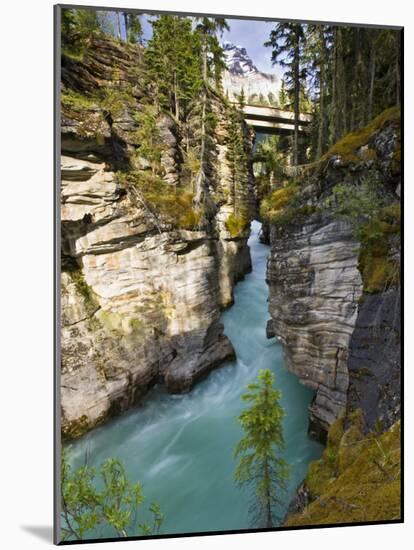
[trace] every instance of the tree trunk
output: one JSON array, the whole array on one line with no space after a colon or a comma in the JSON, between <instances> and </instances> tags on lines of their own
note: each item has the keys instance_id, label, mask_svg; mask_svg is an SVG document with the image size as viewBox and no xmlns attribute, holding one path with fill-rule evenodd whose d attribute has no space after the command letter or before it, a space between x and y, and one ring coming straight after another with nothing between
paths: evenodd
<instances>
[{"instance_id":1,"label":"tree trunk","mask_svg":"<svg viewBox=\"0 0 414 550\"><path fill-rule=\"evenodd\" d=\"M337 44L336 48L337 58L337 97L336 114L338 122L336 140L343 136L347 131L347 117L346 94L346 86L343 53L343 37L342 28L338 26L337 33Z\"/></svg>"},{"instance_id":2,"label":"tree trunk","mask_svg":"<svg viewBox=\"0 0 414 550\"><path fill-rule=\"evenodd\" d=\"M178 93L177 74L178 73L174 72L174 97L175 111L175 115L178 120L179 120L180 113L179 106Z\"/></svg>"},{"instance_id":3,"label":"tree trunk","mask_svg":"<svg viewBox=\"0 0 414 550\"><path fill-rule=\"evenodd\" d=\"M125 31L125 41L128 42L129 42L128 31L128 16L127 12L123 12L124 21Z\"/></svg>"},{"instance_id":4,"label":"tree trunk","mask_svg":"<svg viewBox=\"0 0 414 550\"><path fill-rule=\"evenodd\" d=\"M337 80L337 28L334 29L333 40L332 67L332 95L330 109L330 145L336 142L337 136L337 86L336 88Z\"/></svg>"},{"instance_id":5,"label":"tree trunk","mask_svg":"<svg viewBox=\"0 0 414 550\"><path fill-rule=\"evenodd\" d=\"M201 133L200 158L200 167L198 175L196 179L196 183L195 196L194 201L197 206L201 204L203 196L204 190L204 182L205 172L204 168L205 158L205 135L206 131L205 127L206 105L206 93L205 90L203 94L202 105L202 110Z\"/></svg>"},{"instance_id":6,"label":"tree trunk","mask_svg":"<svg viewBox=\"0 0 414 550\"><path fill-rule=\"evenodd\" d=\"M197 206L200 205L203 199L204 191L205 167L206 136L206 114L207 92L207 47L205 43L206 37L204 37L204 40L202 52L203 85L202 102L201 129L200 158L200 167L198 175L196 179L196 185L194 201Z\"/></svg>"},{"instance_id":7,"label":"tree trunk","mask_svg":"<svg viewBox=\"0 0 414 550\"><path fill-rule=\"evenodd\" d=\"M299 121L299 108L300 86L300 81L299 64L300 60L299 45L299 27L295 32L294 60L293 62L294 66L293 68L294 76L294 127L293 150L293 164L295 167L298 163L298 143Z\"/></svg>"},{"instance_id":8,"label":"tree trunk","mask_svg":"<svg viewBox=\"0 0 414 550\"><path fill-rule=\"evenodd\" d=\"M321 157L325 150L326 136L326 107L325 103L326 89L326 70L327 56L324 32L324 28L320 25L319 30L320 54L320 93L319 116L318 136L317 151L317 158Z\"/></svg>"},{"instance_id":9,"label":"tree trunk","mask_svg":"<svg viewBox=\"0 0 414 550\"><path fill-rule=\"evenodd\" d=\"M266 527L268 528L273 528L272 515L271 497L270 490L270 483L271 483L269 471L268 464L267 460L265 460L265 470L264 474L266 482L266 486L265 493L266 502L265 506L266 508Z\"/></svg>"},{"instance_id":10,"label":"tree trunk","mask_svg":"<svg viewBox=\"0 0 414 550\"><path fill-rule=\"evenodd\" d=\"M118 10L116 13L117 18L117 22L118 38L121 42L122 37L121 36L121 31L120 18Z\"/></svg>"},{"instance_id":11,"label":"tree trunk","mask_svg":"<svg viewBox=\"0 0 414 550\"><path fill-rule=\"evenodd\" d=\"M400 105L401 100L400 77L400 70L401 48L401 36L400 31L395 31L399 33L398 34L396 40L397 51L395 67L396 90L396 105Z\"/></svg>"},{"instance_id":12,"label":"tree trunk","mask_svg":"<svg viewBox=\"0 0 414 550\"><path fill-rule=\"evenodd\" d=\"M368 121L371 120L373 113L373 104L374 86L375 82L376 60L375 47L372 45L370 60L369 79L369 89L368 100L367 115Z\"/></svg>"}]
</instances>

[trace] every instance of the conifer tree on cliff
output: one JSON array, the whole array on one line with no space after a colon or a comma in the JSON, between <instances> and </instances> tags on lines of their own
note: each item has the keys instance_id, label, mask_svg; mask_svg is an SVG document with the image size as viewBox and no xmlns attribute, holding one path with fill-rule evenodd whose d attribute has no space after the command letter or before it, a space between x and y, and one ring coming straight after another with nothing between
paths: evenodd
<instances>
[{"instance_id":1,"label":"conifer tree on cliff","mask_svg":"<svg viewBox=\"0 0 414 550\"><path fill-rule=\"evenodd\" d=\"M239 486L250 485L255 487L255 495L249 510L254 526L270 528L277 526L281 519L278 515L278 508L283 502L279 495L286 490L286 484L289 474L289 466L280 454L284 447L284 441L282 423L284 412L280 404L281 392L273 388L274 376L270 370L260 370L257 381L248 385L246 394L242 395L242 399L249 404L249 408L245 409L238 418L245 434L236 447L235 456L239 461L235 471L235 480Z\"/></svg>"},{"instance_id":2,"label":"conifer tree on cliff","mask_svg":"<svg viewBox=\"0 0 414 550\"><path fill-rule=\"evenodd\" d=\"M139 16L136 14L128 12L121 12L123 13L125 32L125 38L127 42L134 43L140 43L142 38L142 25Z\"/></svg>"},{"instance_id":3,"label":"conifer tree on cliff","mask_svg":"<svg viewBox=\"0 0 414 550\"><path fill-rule=\"evenodd\" d=\"M216 87L220 88L221 78L221 74L224 67L223 52L216 35L229 27L224 18L217 18L201 17L199 20L196 30L200 37L201 45L202 79L201 109L200 118L201 123L200 128L200 151L199 156L200 166L196 181L196 192L194 200L196 207L203 203L205 194L206 178L206 167L208 160L209 147L208 146L209 123L212 119L208 102L209 80L213 75Z\"/></svg>"},{"instance_id":4,"label":"conifer tree on cliff","mask_svg":"<svg viewBox=\"0 0 414 550\"><path fill-rule=\"evenodd\" d=\"M152 38L149 40L144 54L147 70L149 85L153 88L156 102L158 106L168 110L180 121L185 121L188 113L190 101L198 95L201 85L200 47L198 38L192 30L190 20L182 17L166 15L158 18L152 22L153 32Z\"/></svg>"},{"instance_id":5,"label":"conifer tree on cliff","mask_svg":"<svg viewBox=\"0 0 414 550\"><path fill-rule=\"evenodd\" d=\"M278 23L273 31L271 31L269 39L264 45L273 48L272 53L272 60L273 64L279 63L283 67L287 68L284 78L287 93L293 98L294 114L293 158L293 165L298 165L298 147L300 90L306 75L305 70L301 62L301 58L305 41L304 25L293 23Z\"/></svg>"}]
</instances>

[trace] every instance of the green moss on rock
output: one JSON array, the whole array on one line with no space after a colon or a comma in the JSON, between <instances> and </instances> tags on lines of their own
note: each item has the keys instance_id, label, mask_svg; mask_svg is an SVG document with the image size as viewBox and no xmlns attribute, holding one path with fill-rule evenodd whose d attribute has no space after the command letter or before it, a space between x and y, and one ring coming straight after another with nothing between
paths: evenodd
<instances>
[{"instance_id":1,"label":"green moss on rock","mask_svg":"<svg viewBox=\"0 0 414 550\"><path fill-rule=\"evenodd\" d=\"M383 208L370 222L363 226L359 232L361 247L359 259L359 268L363 281L365 292L372 293L380 292L385 290L391 286L398 285L400 276L400 270L399 259L392 255L392 248L393 241L399 243L401 218L400 211L400 204L396 202Z\"/></svg>"},{"instance_id":2,"label":"green moss on rock","mask_svg":"<svg viewBox=\"0 0 414 550\"><path fill-rule=\"evenodd\" d=\"M395 125L399 127L401 115L400 107L394 106L384 111L372 120L371 122L361 129L346 135L331 147L325 155L321 158L319 162L328 160L330 157L338 155L345 161L357 162L361 160L361 156L358 156L357 151L368 144L370 137L376 132L387 125ZM374 150L371 154L369 148L366 152L362 153L362 160L366 155L366 159L375 159Z\"/></svg>"},{"instance_id":3,"label":"green moss on rock","mask_svg":"<svg viewBox=\"0 0 414 550\"><path fill-rule=\"evenodd\" d=\"M302 512L291 515L285 524L289 526L306 525L316 525L373 521L394 520L400 518L400 497L401 491L400 468L400 425L398 421L389 431L379 435L375 433L365 434L363 430L363 417L361 411L357 411L347 418L341 417L331 426L328 436L328 445L321 459L311 464L305 482L310 494L310 503Z\"/></svg>"},{"instance_id":4,"label":"green moss on rock","mask_svg":"<svg viewBox=\"0 0 414 550\"><path fill-rule=\"evenodd\" d=\"M71 279L74 284L76 288L77 293L83 298L85 306L88 310L95 311L99 305L95 294L91 287L87 283L81 268L77 268L69 272Z\"/></svg>"},{"instance_id":5,"label":"green moss on rock","mask_svg":"<svg viewBox=\"0 0 414 550\"><path fill-rule=\"evenodd\" d=\"M194 207L193 203L194 197L194 193L190 191L185 187L170 185L156 175L146 172L117 173L118 180L125 185L131 185L138 193L141 201L140 206L144 205L149 215L159 222L165 224L170 225L174 228L181 229L193 230L197 229L201 221L203 214L203 209Z\"/></svg>"},{"instance_id":6,"label":"green moss on rock","mask_svg":"<svg viewBox=\"0 0 414 550\"><path fill-rule=\"evenodd\" d=\"M312 214L316 212L317 206L310 204L300 204L300 187L295 184L291 184L270 193L262 200L260 211L262 219L277 226L283 226L292 223L303 223Z\"/></svg>"},{"instance_id":7,"label":"green moss on rock","mask_svg":"<svg viewBox=\"0 0 414 550\"><path fill-rule=\"evenodd\" d=\"M89 428L89 423L87 415L83 415L77 419L73 421L69 422L62 426L62 438L65 440L69 440L78 438L86 432Z\"/></svg>"},{"instance_id":8,"label":"green moss on rock","mask_svg":"<svg viewBox=\"0 0 414 550\"><path fill-rule=\"evenodd\" d=\"M232 238L235 238L241 235L248 226L250 222L249 216L246 212L242 212L238 214L230 214L225 223L226 228L229 232Z\"/></svg>"}]
</instances>

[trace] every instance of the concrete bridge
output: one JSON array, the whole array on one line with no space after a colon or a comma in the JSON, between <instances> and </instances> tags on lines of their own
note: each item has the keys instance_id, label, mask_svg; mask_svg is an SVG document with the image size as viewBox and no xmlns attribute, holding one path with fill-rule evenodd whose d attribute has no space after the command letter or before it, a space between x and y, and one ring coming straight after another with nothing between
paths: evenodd
<instances>
[{"instance_id":1,"label":"concrete bridge","mask_svg":"<svg viewBox=\"0 0 414 550\"><path fill-rule=\"evenodd\" d=\"M291 134L294 130L294 112L292 111L269 106L262 106L246 104L243 110L246 123L252 126L258 133L273 134ZM305 133L312 120L312 115L308 113L300 113L299 118L299 133Z\"/></svg>"}]
</instances>

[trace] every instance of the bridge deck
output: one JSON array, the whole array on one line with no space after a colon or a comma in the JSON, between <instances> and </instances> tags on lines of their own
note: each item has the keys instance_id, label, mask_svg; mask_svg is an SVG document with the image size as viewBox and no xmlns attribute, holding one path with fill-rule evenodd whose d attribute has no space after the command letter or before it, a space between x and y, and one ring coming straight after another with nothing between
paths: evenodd
<instances>
[{"instance_id":1,"label":"bridge deck","mask_svg":"<svg viewBox=\"0 0 414 550\"><path fill-rule=\"evenodd\" d=\"M294 112L289 110L284 110L279 108L253 105L245 105L243 111L247 118L251 119L270 120L278 121L288 123L294 121ZM312 120L312 115L308 113L299 113L299 121L304 125L309 124Z\"/></svg>"},{"instance_id":2,"label":"bridge deck","mask_svg":"<svg viewBox=\"0 0 414 550\"><path fill-rule=\"evenodd\" d=\"M277 134L278 133L290 133L294 131L294 112L290 110L286 110L275 107L254 105L246 104L243 109L244 115L246 123L254 127L256 131L263 133ZM299 118L299 132L304 133L312 121L312 115L308 113L300 113Z\"/></svg>"}]
</instances>

